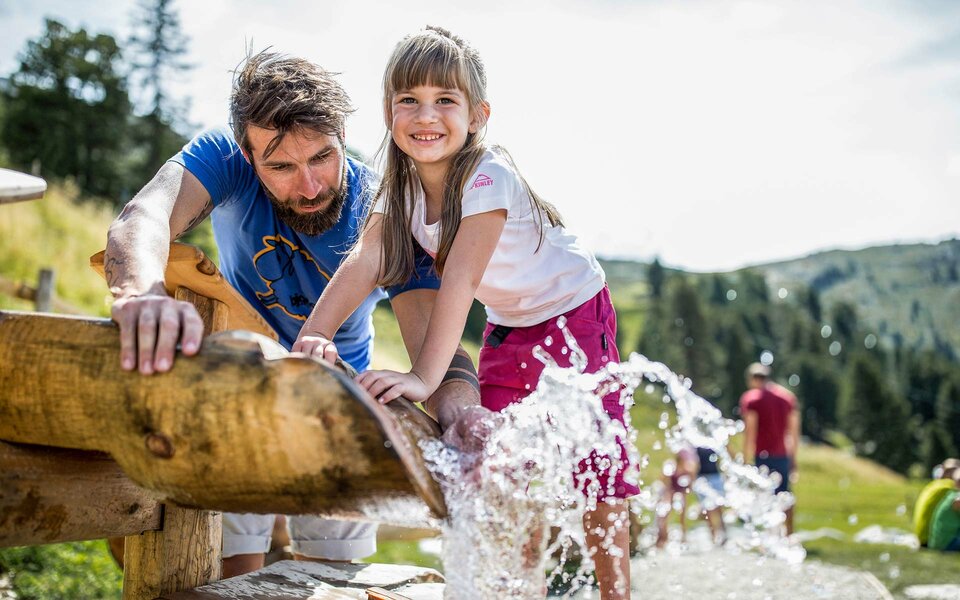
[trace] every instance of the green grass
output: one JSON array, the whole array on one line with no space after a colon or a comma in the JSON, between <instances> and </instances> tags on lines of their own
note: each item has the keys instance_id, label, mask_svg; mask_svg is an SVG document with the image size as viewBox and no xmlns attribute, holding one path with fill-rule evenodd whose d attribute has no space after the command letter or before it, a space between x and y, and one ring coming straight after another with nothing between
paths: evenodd
<instances>
[{"instance_id":1,"label":"green grass","mask_svg":"<svg viewBox=\"0 0 960 600\"><path fill-rule=\"evenodd\" d=\"M55 272L55 293L58 298L91 315L105 316L109 314L108 291L103 279L89 267L89 257L104 248L106 241L106 232L113 216L111 209L89 203L77 203L76 192L67 187L53 185L43 199L3 205L0 215L0 276L13 281L22 281L35 287L38 271L42 268L53 268ZM32 308L31 303L9 298L0 298L0 308L27 310Z\"/></svg>"},{"instance_id":2,"label":"green grass","mask_svg":"<svg viewBox=\"0 0 960 600\"><path fill-rule=\"evenodd\" d=\"M106 600L119 599L123 576L109 555L104 541L91 541L6 549L0 550L0 574L11 575L11 584L19 600L73 600L81 598L88 600Z\"/></svg>"}]
</instances>

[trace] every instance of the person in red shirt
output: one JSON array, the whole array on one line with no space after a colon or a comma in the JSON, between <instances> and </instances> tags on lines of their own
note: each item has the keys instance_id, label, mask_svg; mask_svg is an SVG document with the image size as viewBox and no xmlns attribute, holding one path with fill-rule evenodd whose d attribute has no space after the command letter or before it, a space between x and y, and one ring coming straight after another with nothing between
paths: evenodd
<instances>
[{"instance_id":1,"label":"person in red shirt","mask_svg":"<svg viewBox=\"0 0 960 600\"><path fill-rule=\"evenodd\" d=\"M785 388L771 381L769 366L753 362L746 371L748 390L740 397L740 412L745 424L744 460L759 467L766 466L769 470L780 474L781 482L776 493L789 491L790 480L796 478L796 457L800 432L800 418L795 395ZM786 511L786 527L788 536L793 533L793 506Z\"/></svg>"}]
</instances>

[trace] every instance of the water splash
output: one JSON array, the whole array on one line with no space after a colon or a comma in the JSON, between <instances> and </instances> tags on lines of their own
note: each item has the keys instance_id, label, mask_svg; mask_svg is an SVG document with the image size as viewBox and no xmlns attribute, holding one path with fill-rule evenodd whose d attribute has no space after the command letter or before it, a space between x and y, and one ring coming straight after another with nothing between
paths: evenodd
<instances>
[{"instance_id":1,"label":"water splash","mask_svg":"<svg viewBox=\"0 0 960 600\"><path fill-rule=\"evenodd\" d=\"M546 365L539 383L530 396L500 413L481 457L465 456L437 441L423 442L424 457L443 488L450 517L443 525L443 562L447 580L445 597L462 599L515 598L543 598L545 587L544 575L571 591L592 584L593 565L583 529L584 512L597 507L600 482L595 472L583 469L583 459L593 453L603 457L610 468L609 486L621 469L627 483L640 483L638 465L646 466L649 458L636 452L636 433L628 423L635 390L643 383L663 385L667 393L663 400L675 403L678 422L671 427L662 419L666 446L675 451L685 445L708 448L716 454L725 482L722 495L708 486L697 487L707 506L722 506L742 520L750 534L737 543L742 547L796 563L805 558L801 545L787 541L780 533L785 511L794 502L790 494L773 495L779 478L734 460L727 450L729 438L742 430L742 424L723 417L718 409L692 392L690 380L677 375L664 365L635 353L624 363L613 363L594 374L585 373L587 357L560 318L559 323L572 367L560 368L543 347L534 348L533 355ZM625 425L605 414L600 397L617 390L626 409ZM660 497L647 486L631 503L633 510L663 511ZM621 465L619 440L626 443L631 468ZM615 552L610 543L617 523L610 524L601 546ZM581 560L575 571L565 570L568 559L578 554ZM551 569L547 568L550 557L558 558Z\"/></svg>"}]
</instances>

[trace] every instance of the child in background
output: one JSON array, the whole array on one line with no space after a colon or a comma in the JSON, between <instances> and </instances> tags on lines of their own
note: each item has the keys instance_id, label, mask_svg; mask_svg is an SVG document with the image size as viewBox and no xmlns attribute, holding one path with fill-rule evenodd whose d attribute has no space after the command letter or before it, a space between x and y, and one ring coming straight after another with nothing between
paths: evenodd
<instances>
[{"instance_id":1,"label":"child in background","mask_svg":"<svg viewBox=\"0 0 960 600\"><path fill-rule=\"evenodd\" d=\"M681 530L681 541L686 542L687 527L686 522L687 499L700 468L700 463L697 451L692 446L684 445L676 452L674 458L666 460L662 469L663 494L657 508L658 535L656 544L657 548L663 548L668 540L668 518L675 508L678 513Z\"/></svg>"},{"instance_id":2,"label":"child in background","mask_svg":"<svg viewBox=\"0 0 960 600\"><path fill-rule=\"evenodd\" d=\"M469 309L474 297L486 305L488 322L479 361L482 406L497 412L525 398L536 388L543 365L533 355L533 347L541 346L563 367L571 364L558 321L562 316L587 357L587 373L620 359L615 345L616 319L602 269L594 258L564 226L556 209L533 192L504 149L484 146L482 134L491 111L486 95L486 74L478 53L461 39L440 28L430 27L401 41L389 61L383 81L385 120L389 131L384 142L385 166L381 187L362 236L317 303L294 348L329 360L337 355L331 340L338 327L374 286L409 280L414 271L414 243L432 255L442 279L422 347L411 351L414 360L411 372L367 371L356 380L383 403L402 395L413 401L423 401L438 387L459 343ZM606 457L592 455L581 467L600 474L597 508L587 512L584 521L587 542L594 559L602 599L629 598L628 525L625 499L640 490L623 478L628 456L620 439L622 467L610 478ZM624 410L617 391L602 398L605 413L622 422Z\"/></svg>"}]
</instances>

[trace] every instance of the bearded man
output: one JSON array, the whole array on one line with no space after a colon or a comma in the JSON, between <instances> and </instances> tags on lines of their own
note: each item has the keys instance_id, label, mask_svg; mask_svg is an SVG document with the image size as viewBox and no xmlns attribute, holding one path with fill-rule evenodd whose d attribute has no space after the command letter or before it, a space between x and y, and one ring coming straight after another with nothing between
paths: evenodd
<instances>
[{"instance_id":1,"label":"bearded man","mask_svg":"<svg viewBox=\"0 0 960 600\"><path fill-rule=\"evenodd\" d=\"M211 214L222 274L277 332L281 343L289 349L311 309L360 232L377 180L367 166L346 155L344 124L352 110L348 96L331 74L306 60L262 52L248 58L235 77L230 105L231 128L202 132L171 158L128 204L110 228L105 259L106 279L115 298L111 315L120 327L122 368L148 374L170 370L178 342L185 356L198 352L204 326L194 306L167 296L163 283L169 245ZM389 297L409 354L416 357L423 339L439 281L425 252L418 260L418 274L405 285L372 293L333 338L343 358L360 372L368 368L373 337L372 312L377 301ZM288 518L293 550L298 557L349 561L375 552L375 525L324 520L313 516ZM224 514L223 575L228 577L260 568L270 544L274 516ZM443 384L425 405L443 428L455 434L479 402L478 385L471 359L460 349Z\"/></svg>"}]
</instances>

